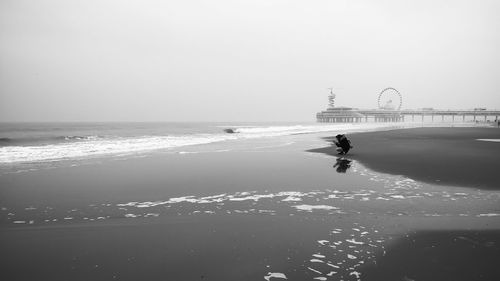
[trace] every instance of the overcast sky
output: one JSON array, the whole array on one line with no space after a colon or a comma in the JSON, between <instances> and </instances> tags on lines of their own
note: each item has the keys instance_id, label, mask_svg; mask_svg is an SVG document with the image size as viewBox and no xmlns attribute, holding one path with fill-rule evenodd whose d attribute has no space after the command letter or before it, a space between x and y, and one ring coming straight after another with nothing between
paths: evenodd
<instances>
[{"instance_id":1,"label":"overcast sky","mask_svg":"<svg viewBox=\"0 0 500 281\"><path fill-rule=\"evenodd\" d=\"M328 87L334 87L337 97L336 105L375 109L379 92L386 87L394 87L403 94L403 108L435 107L440 108L468 108L479 107L500 108L500 1L388 0L345 1L235 0L144 0L136 1L114 0L0 0L0 121L314 121L316 112L327 108Z\"/></svg>"}]
</instances>

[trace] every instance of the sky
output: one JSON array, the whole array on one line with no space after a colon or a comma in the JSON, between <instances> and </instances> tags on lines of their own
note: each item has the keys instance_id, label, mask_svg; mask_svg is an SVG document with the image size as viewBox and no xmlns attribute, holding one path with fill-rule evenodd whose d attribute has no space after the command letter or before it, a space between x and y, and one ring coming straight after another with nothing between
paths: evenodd
<instances>
[{"instance_id":1,"label":"sky","mask_svg":"<svg viewBox=\"0 0 500 281\"><path fill-rule=\"evenodd\" d=\"M336 94L336 105L363 108L376 108L378 95L384 88L393 87L401 92L405 109L428 107L452 109L483 107L500 109L500 0L447 1L443 0L315 0L305 1L283 0L142 0L138 1L116 0L1 0L0 5L0 121L88 121L314 121L316 112L327 109L329 87L333 87Z\"/></svg>"}]
</instances>

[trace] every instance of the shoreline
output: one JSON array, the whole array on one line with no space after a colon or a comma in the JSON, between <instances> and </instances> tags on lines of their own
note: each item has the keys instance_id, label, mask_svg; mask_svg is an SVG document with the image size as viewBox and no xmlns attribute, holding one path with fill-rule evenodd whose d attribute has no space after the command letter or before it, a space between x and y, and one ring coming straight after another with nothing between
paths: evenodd
<instances>
[{"instance_id":1,"label":"shoreline","mask_svg":"<svg viewBox=\"0 0 500 281\"><path fill-rule=\"evenodd\" d=\"M500 146L498 142L480 141L476 139L500 139L500 130L496 128L479 127L472 127L450 128L439 127L435 128L421 128L399 129L387 131L366 132L347 135L354 147L345 157L349 159L357 160L368 168L378 172L406 176L412 179L432 184L452 186L468 187L491 190L500 190L500 181L497 174L500 163ZM334 156L339 156L331 146L308 150L310 152L322 153ZM326 137L326 141L330 142L333 137Z\"/></svg>"},{"instance_id":2,"label":"shoreline","mask_svg":"<svg viewBox=\"0 0 500 281\"><path fill-rule=\"evenodd\" d=\"M425 280L435 280L426 276L439 276L443 280L457 280L446 277L483 275L485 281L498 274L494 263L500 255L498 193L465 188L437 187L396 176L375 172L355 161L348 172L339 172L331 156L303 152L309 149L325 145L319 135L299 135L283 138L255 139L224 150L223 144L213 144L207 152L224 151L220 153L202 153L194 146L191 153L157 153L147 157L113 158L74 166L65 165L23 173L0 175L3 196L0 200L0 240L5 241L0 257L1 278L11 280L135 280L139 279L160 280L167 278L178 280L252 280L275 279L271 273L293 280L360 280ZM363 146L357 140L363 135L392 133L386 131L352 134L356 155ZM459 259L449 262L450 253L465 252ZM421 263L429 267L423 272Z\"/></svg>"}]
</instances>

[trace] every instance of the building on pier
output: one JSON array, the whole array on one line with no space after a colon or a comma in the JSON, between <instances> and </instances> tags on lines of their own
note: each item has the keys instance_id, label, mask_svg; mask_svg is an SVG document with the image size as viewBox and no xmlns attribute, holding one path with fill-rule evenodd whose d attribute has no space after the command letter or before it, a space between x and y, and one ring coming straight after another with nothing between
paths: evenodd
<instances>
[{"instance_id":1,"label":"building on pier","mask_svg":"<svg viewBox=\"0 0 500 281\"><path fill-rule=\"evenodd\" d=\"M335 107L335 99L336 95L333 92L333 88L329 88L330 94L328 98L329 102L329 106L328 106L327 110L317 113L317 122L328 123L349 123L362 122L363 114L359 113L357 109L355 108L340 106L342 107Z\"/></svg>"},{"instance_id":2,"label":"building on pier","mask_svg":"<svg viewBox=\"0 0 500 281\"><path fill-rule=\"evenodd\" d=\"M357 109L348 107L337 107L333 108L329 108L325 111L317 113L317 121L324 123L355 123L363 121L364 115L359 113Z\"/></svg>"}]
</instances>

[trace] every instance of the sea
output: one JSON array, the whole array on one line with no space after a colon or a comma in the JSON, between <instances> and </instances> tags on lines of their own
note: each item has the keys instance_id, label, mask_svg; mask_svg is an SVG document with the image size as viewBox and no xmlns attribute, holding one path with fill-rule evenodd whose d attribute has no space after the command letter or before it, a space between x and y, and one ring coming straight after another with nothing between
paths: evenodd
<instances>
[{"instance_id":1,"label":"sea","mask_svg":"<svg viewBox=\"0 0 500 281\"><path fill-rule=\"evenodd\" d=\"M193 147L216 143L222 144L234 141L242 141L259 138L272 138L282 136L301 134L324 133L328 132L345 134L346 133L361 132L408 126L400 123L367 123L345 124L295 123L228 123L200 123L178 122L138 123L0 123L0 166L9 166L26 163L38 163L101 157L115 156L127 154L148 153L159 150L178 150L188 146Z\"/></svg>"}]
</instances>

